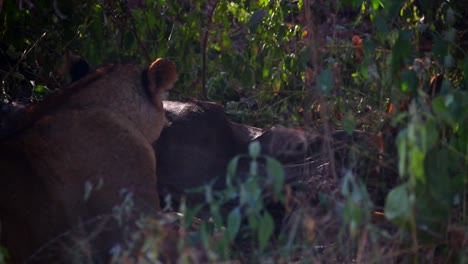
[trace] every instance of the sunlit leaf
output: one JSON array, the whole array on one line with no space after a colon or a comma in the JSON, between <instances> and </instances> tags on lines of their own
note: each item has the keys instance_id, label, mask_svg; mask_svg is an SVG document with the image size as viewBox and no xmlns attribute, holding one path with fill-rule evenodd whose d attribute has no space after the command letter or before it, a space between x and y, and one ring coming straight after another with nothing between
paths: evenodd
<instances>
[{"instance_id":1,"label":"sunlit leaf","mask_svg":"<svg viewBox=\"0 0 468 264\"><path fill-rule=\"evenodd\" d=\"M48 92L49 89L46 87L42 85L36 85L34 88L34 92L39 93L44 93Z\"/></svg>"}]
</instances>

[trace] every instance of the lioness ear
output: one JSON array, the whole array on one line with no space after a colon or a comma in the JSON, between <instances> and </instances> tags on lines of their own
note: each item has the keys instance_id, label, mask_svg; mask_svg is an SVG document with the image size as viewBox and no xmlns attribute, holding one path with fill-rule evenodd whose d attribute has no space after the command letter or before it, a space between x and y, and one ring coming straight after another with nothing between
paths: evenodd
<instances>
[{"instance_id":1,"label":"lioness ear","mask_svg":"<svg viewBox=\"0 0 468 264\"><path fill-rule=\"evenodd\" d=\"M149 83L149 87L154 105L159 109L157 110L162 110L162 101L163 93L167 91L172 88L173 84L177 81L177 74L176 67L175 63L168 59L162 58L158 58L150 65L147 72L148 76Z\"/></svg>"}]
</instances>

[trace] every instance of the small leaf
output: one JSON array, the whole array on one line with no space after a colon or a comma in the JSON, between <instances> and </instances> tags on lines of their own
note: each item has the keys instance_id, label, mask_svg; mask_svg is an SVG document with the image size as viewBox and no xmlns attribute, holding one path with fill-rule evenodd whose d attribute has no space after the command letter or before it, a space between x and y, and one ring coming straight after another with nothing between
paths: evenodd
<instances>
[{"instance_id":1,"label":"small leaf","mask_svg":"<svg viewBox=\"0 0 468 264\"><path fill-rule=\"evenodd\" d=\"M322 94L327 95L330 93L333 88L333 73L328 69L326 69L322 71L318 77L318 89Z\"/></svg>"},{"instance_id":2,"label":"small leaf","mask_svg":"<svg viewBox=\"0 0 468 264\"><path fill-rule=\"evenodd\" d=\"M405 130L400 131L398 135L396 140L398 152L399 162L398 169L399 167L399 173L400 177L404 177L406 175L407 171L407 149L408 145L407 138L407 129L403 129Z\"/></svg>"},{"instance_id":3,"label":"small leaf","mask_svg":"<svg viewBox=\"0 0 468 264\"><path fill-rule=\"evenodd\" d=\"M36 85L34 88L34 92L39 93L46 93L48 90L45 86L41 85Z\"/></svg>"},{"instance_id":4,"label":"small leaf","mask_svg":"<svg viewBox=\"0 0 468 264\"><path fill-rule=\"evenodd\" d=\"M258 232L259 246L260 251L263 251L266 247L269 240L273 232L274 228L274 222L272 217L268 212L264 212Z\"/></svg>"},{"instance_id":5,"label":"small leaf","mask_svg":"<svg viewBox=\"0 0 468 264\"><path fill-rule=\"evenodd\" d=\"M214 200L213 196L213 192L211 186L212 185L205 185L205 201L210 204Z\"/></svg>"},{"instance_id":6,"label":"small leaf","mask_svg":"<svg viewBox=\"0 0 468 264\"><path fill-rule=\"evenodd\" d=\"M354 130L356 126L356 122L354 119L353 115L350 113L349 113L345 115L345 117L342 122L343 130L344 130L349 134L351 135Z\"/></svg>"},{"instance_id":7,"label":"small leaf","mask_svg":"<svg viewBox=\"0 0 468 264\"><path fill-rule=\"evenodd\" d=\"M266 158L266 168L268 175L272 177L273 178L274 188L275 194L278 195L281 191L283 187L285 178L285 174L284 169L281 163L278 161L274 159L270 158Z\"/></svg>"},{"instance_id":8,"label":"small leaf","mask_svg":"<svg viewBox=\"0 0 468 264\"><path fill-rule=\"evenodd\" d=\"M239 230L241 222L241 214L240 209L241 208L237 207L231 211L228 216L227 223L227 230L229 238L230 241L234 240Z\"/></svg>"},{"instance_id":9,"label":"small leaf","mask_svg":"<svg viewBox=\"0 0 468 264\"><path fill-rule=\"evenodd\" d=\"M258 220L257 214L248 214L248 221L250 229L255 230L257 229L260 223L259 222L259 218Z\"/></svg>"},{"instance_id":10,"label":"small leaf","mask_svg":"<svg viewBox=\"0 0 468 264\"><path fill-rule=\"evenodd\" d=\"M260 148L260 143L257 141L253 141L255 142L250 143L249 148L249 154L252 159L257 159L260 154L261 146Z\"/></svg>"},{"instance_id":11,"label":"small leaf","mask_svg":"<svg viewBox=\"0 0 468 264\"><path fill-rule=\"evenodd\" d=\"M240 157L239 156L235 156L228 164L226 182L227 186L232 186L232 182L236 174L238 163Z\"/></svg>"},{"instance_id":12,"label":"small leaf","mask_svg":"<svg viewBox=\"0 0 468 264\"><path fill-rule=\"evenodd\" d=\"M86 181L84 187L84 201L87 201L89 198L91 194L93 187L91 182L90 181Z\"/></svg>"}]
</instances>

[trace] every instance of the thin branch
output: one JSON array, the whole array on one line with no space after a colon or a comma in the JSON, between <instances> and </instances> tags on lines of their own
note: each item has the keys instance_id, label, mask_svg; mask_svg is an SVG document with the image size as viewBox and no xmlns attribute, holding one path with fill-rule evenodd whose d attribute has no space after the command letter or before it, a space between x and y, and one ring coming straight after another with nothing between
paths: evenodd
<instances>
[{"instance_id":1,"label":"thin branch","mask_svg":"<svg viewBox=\"0 0 468 264\"><path fill-rule=\"evenodd\" d=\"M214 12L219 2L220 1L215 1L214 4L211 9L209 15L208 23L205 29L204 35L202 41L202 94L203 92L202 97L207 100L206 81L206 76L207 68L206 64L207 64L206 60L207 54L207 46L209 33L211 24L213 20L213 18Z\"/></svg>"}]
</instances>

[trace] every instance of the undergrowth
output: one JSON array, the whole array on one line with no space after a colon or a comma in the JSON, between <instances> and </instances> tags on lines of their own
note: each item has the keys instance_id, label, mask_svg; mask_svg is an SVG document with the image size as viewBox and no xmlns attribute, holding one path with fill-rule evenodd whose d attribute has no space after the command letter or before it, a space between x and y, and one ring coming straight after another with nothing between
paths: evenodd
<instances>
[{"instance_id":1,"label":"undergrowth","mask_svg":"<svg viewBox=\"0 0 468 264\"><path fill-rule=\"evenodd\" d=\"M284 171L277 161L267 158L266 175L259 173L256 163L260 146L254 143L245 157L235 157L228 169L226 190L214 190L209 186L202 187L207 203L188 207L183 204L168 222L141 219L138 239L145 238L137 259L142 263L150 263L159 258L171 259L172 250L180 263L229 261L251 262L394 263L467 263L468 259L468 66L467 13L462 3L454 1L367 1L357 0L335 1L208 1L188 4L181 1L70 1L53 8L44 1L34 1L36 7L20 9L14 1L5 1L1 11L2 96L2 102L21 101L28 103L38 100L67 81L61 74L58 60L65 49L77 51L95 65L111 61L133 61L143 63L154 57L169 57L176 61L180 70L179 83L170 97L177 99L195 97L223 103L231 120L263 127L280 123L292 127L302 126L309 132L330 134L334 129L362 130L378 134L384 142L378 173L357 176L353 167L341 172L329 192L317 192L314 204L305 191L292 194L290 186L283 183ZM238 182L232 180L237 160L250 159L250 177ZM378 184L387 186L383 202L376 202L370 190ZM279 220L269 209L270 201L283 211ZM192 227L194 219L204 210L208 212L196 228ZM116 251L115 263L125 262L126 252ZM7 248L0 246L0 264L8 257ZM169 224L177 226L172 233L165 230Z\"/></svg>"}]
</instances>

